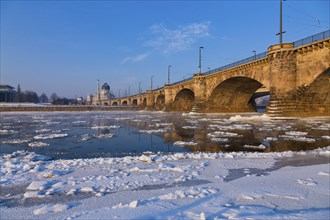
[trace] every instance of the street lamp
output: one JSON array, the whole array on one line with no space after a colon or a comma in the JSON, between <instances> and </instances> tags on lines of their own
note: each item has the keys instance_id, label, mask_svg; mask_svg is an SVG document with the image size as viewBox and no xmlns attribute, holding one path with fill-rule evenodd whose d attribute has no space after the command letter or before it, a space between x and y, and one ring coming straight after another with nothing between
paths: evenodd
<instances>
[{"instance_id":1,"label":"street lamp","mask_svg":"<svg viewBox=\"0 0 330 220\"><path fill-rule=\"evenodd\" d=\"M202 46L201 46L199 48L199 69L200 69L199 73L201 73L201 66L202 68L201 63L201 49L205 48Z\"/></svg>"},{"instance_id":2,"label":"street lamp","mask_svg":"<svg viewBox=\"0 0 330 220\"><path fill-rule=\"evenodd\" d=\"M138 91L140 95L141 91L141 82L139 82L139 91Z\"/></svg>"},{"instance_id":3,"label":"street lamp","mask_svg":"<svg viewBox=\"0 0 330 220\"><path fill-rule=\"evenodd\" d=\"M255 50L251 51L254 53L254 60L256 60L256 51Z\"/></svg>"},{"instance_id":4,"label":"street lamp","mask_svg":"<svg viewBox=\"0 0 330 220\"><path fill-rule=\"evenodd\" d=\"M287 32L285 31L283 31L282 28L282 1L286 1L284 0L280 0L280 29L279 33L275 34L278 35L279 35L280 39L279 38L279 43L282 44L282 34Z\"/></svg>"},{"instance_id":5,"label":"street lamp","mask_svg":"<svg viewBox=\"0 0 330 220\"><path fill-rule=\"evenodd\" d=\"M170 68L173 66L169 65L168 65L168 84L170 84Z\"/></svg>"},{"instance_id":6,"label":"street lamp","mask_svg":"<svg viewBox=\"0 0 330 220\"><path fill-rule=\"evenodd\" d=\"M153 78L154 76L152 74L151 79L151 91L153 87Z\"/></svg>"},{"instance_id":7,"label":"street lamp","mask_svg":"<svg viewBox=\"0 0 330 220\"><path fill-rule=\"evenodd\" d=\"M208 67L208 71L210 75L210 67Z\"/></svg>"}]
</instances>

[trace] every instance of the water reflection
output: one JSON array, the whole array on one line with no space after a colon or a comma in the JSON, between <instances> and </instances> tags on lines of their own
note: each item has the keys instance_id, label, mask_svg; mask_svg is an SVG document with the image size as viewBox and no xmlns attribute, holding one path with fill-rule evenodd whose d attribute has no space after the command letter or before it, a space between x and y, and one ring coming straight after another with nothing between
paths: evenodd
<instances>
[{"instance_id":1,"label":"water reflection","mask_svg":"<svg viewBox=\"0 0 330 220\"><path fill-rule=\"evenodd\" d=\"M213 152L250 151L266 152L275 151L290 151L308 150L328 146L330 141L330 117L288 120L275 120L259 115L243 114L239 116L222 114L194 115L185 115L174 113L137 112L78 112L76 113L2 113L3 117L0 118L0 153L11 153L18 150L24 150L33 151L37 153L63 159L112 156L118 156L137 155L147 151L154 152L176 152L199 151Z\"/></svg>"}]
</instances>

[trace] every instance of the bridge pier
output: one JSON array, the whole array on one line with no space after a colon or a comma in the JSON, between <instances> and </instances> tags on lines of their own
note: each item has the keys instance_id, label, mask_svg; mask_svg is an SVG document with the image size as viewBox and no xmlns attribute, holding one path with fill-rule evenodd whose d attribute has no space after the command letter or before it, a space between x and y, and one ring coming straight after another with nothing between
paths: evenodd
<instances>
[{"instance_id":1,"label":"bridge pier","mask_svg":"<svg viewBox=\"0 0 330 220\"><path fill-rule=\"evenodd\" d=\"M329 41L325 41L325 42L308 45L307 49L303 48L295 49L293 43L289 44L275 45L268 48L268 58L270 62L270 101L266 112L271 116L297 116L330 115L330 69L329 65L330 61L330 56ZM316 58L321 60L319 62L315 62ZM310 53L313 49L316 52Z\"/></svg>"},{"instance_id":2,"label":"bridge pier","mask_svg":"<svg viewBox=\"0 0 330 220\"><path fill-rule=\"evenodd\" d=\"M146 93L147 104L146 107L147 110L154 110L155 100L154 95L152 90L147 90Z\"/></svg>"}]
</instances>

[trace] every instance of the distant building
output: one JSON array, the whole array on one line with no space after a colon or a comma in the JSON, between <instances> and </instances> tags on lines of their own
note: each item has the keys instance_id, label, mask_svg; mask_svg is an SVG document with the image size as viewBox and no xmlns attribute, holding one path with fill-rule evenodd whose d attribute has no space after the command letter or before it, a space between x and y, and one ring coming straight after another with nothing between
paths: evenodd
<instances>
[{"instance_id":1,"label":"distant building","mask_svg":"<svg viewBox=\"0 0 330 220\"><path fill-rule=\"evenodd\" d=\"M105 82L101 88L101 90L100 92L99 85L99 80L97 83L97 91L95 95L96 96L90 95L88 95L86 101L88 106L89 105L109 105L110 103L110 97L111 95L110 90L110 86L106 83Z\"/></svg>"},{"instance_id":2,"label":"distant building","mask_svg":"<svg viewBox=\"0 0 330 220\"><path fill-rule=\"evenodd\" d=\"M83 105L84 104L84 100L83 97L77 97L76 100L78 105Z\"/></svg>"},{"instance_id":3,"label":"distant building","mask_svg":"<svg viewBox=\"0 0 330 220\"><path fill-rule=\"evenodd\" d=\"M14 87L7 85L0 85L0 102L15 102L16 98L15 100L16 95L16 91Z\"/></svg>"}]
</instances>

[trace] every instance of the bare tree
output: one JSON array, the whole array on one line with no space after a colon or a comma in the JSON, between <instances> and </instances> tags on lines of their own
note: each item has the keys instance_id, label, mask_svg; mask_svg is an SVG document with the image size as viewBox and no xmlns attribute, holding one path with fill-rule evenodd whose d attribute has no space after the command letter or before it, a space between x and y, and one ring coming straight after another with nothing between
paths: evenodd
<instances>
[{"instance_id":1,"label":"bare tree","mask_svg":"<svg viewBox=\"0 0 330 220\"><path fill-rule=\"evenodd\" d=\"M59 97L58 97L56 93L52 93L50 97L50 102L53 104L55 104L57 101Z\"/></svg>"},{"instance_id":2,"label":"bare tree","mask_svg":"<svg viewBox=\"0 0 330 220\"><path fill-rule=\"evenodd\" d=\"M47 95L44 93L42 93L39 98L39 101L42 103L47 103L49 101Z\"/></svg>"}]
</instances>

